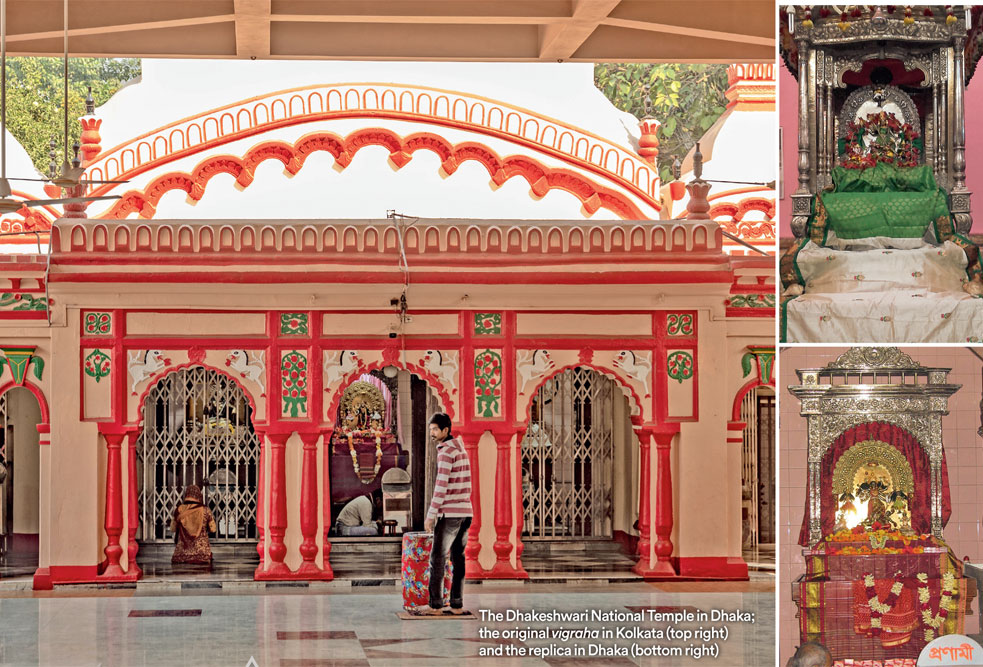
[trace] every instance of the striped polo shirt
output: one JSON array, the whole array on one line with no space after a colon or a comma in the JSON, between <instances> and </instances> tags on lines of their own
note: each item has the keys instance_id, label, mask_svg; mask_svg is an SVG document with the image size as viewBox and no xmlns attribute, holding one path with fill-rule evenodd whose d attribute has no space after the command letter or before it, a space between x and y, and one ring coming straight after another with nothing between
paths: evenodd
<instances>
[{"instance_id":1,"label":"striped polo shirt","mask_svg":"<svg viewBox=\"0 0 983 667\"><path fill-rule=\"evenodd\" d=\"M468 455L460 438L452 438L437 445L437 473L432 500L427 513L427 519L436 519L439 515L456 518L471 517L473 513L471 503L471 475Z\"/></svg>"}]
</instances>

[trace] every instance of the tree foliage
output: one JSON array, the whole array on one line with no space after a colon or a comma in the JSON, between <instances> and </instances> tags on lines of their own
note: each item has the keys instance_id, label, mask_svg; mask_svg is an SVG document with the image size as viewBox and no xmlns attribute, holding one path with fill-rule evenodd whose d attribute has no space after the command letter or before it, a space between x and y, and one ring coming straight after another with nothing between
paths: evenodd
<instances>
[{"instance_id":1,"label":"tree foliage","mask_svg":"<svg viewBox=\"0 0 983 667\"><path fill-rule=\"evenodd\" d=\"M616 107L641 119L648 115L655 118L662 124L657 134L660 144L657 162L661 179L666 183L672 179L671 167L674 155L682 159L694 144L726 110L727 69L725 65L658 64L641 63L604 63L594 65L595 84Z\"/></svg>"},{"instance_id":2,"label":"tree foliage","mask_svg":"<svg viewBox=\"0 0 983 667\"><path fill-rule=\"evenodd\" d=\"M63 98L63 62L60 58L40 57L14 57L7 60L7 128L25 149L40 172L47 173L49 161L49 143L52 138L56 140L58 155L56 162L60 167L64 131ZM128 81L140 75L140 59L69 58L69 152L72 143L80 138L81 129L77 119L85 113L85 101L90 85L96 106L104 103ZM15 177L21 174L8 174Z\"/></svg>"}]
</instances>

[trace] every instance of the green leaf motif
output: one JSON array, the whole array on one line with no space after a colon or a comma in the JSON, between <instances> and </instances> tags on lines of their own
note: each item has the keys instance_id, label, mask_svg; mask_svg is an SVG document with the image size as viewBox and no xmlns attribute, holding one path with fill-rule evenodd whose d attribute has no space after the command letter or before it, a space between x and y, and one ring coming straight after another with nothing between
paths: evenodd
<instances>
[{"instance_id":1,"label":"green leaf motif","mask_svg":"<svg viewBox=\"0 0 983 667\"><path fill-rule=\"evenodd\" d=\"M44 361L39 357L35 356L33 359L33 368L34 374L38 381L41 381L44 367Z\"/></svg>"},{"instance_id":2,"label":"green leaf motif","mask_svg":"<svg viewBox=\"0 0 983 667\"><path fill-rule=\"evenodd\" d=\"M774 293L768 293L766 294L754 294L738 295L732 296L729 300L728 306L732 308L775 308L775 297Z\"/></svg>"},{"instance_id":3,"label":"green leaf motif","mask_svg":"<svg viewBox=\"0 0 983 667\"><path fill-rule=\"evenodd\" d=\"M47 300L43 297L33 297L28 294L14 293L2 293L0 296L0 308L4 308L8 306L13 306L12 311L43 311L47 310Z\"/></svg>"},{"instance_id":4,"label":"green leaf motif","mask_svg":"<svg viewBox=\"0 0 983 667\"><path fill-rule=\"evenodd\" d=\"M308 314L304 313L282 313L280 320L280 331L281 335L307 335L309 331Z\"/></svg>"},{"instance_id":5,"label":"green leaf motif","mask_svg":"<svg viewBox=\"0 0 983 667\"><path fill-rule=\"evenodd\" d=\"M743 372L743 377L747 377L751 373L752 367L752 359L754 355L750 353L745 353L741 360L741 364Z\"/></svg>"}]
</instances>

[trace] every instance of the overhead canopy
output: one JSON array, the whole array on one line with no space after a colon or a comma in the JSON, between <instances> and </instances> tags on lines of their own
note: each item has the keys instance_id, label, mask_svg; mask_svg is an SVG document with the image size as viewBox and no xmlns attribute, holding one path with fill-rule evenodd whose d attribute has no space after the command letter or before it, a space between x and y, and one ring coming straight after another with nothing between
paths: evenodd
<instances>
[{"instance_id":1,"label":"overhead canopy","mask_svg":"<svg viewBox=\"0 0 983 667\"><path fill-rule=\"evenodd\" d=\"M769 0L753 0L739 3L723 0L500 0L493 2L467 0L69 0L69 51L73 56L136 57L516 61L635 61L709 63L770 62L774 59L775 29L774 4ZM61 55L63 48L63 0L8 0L8 55Z\"/></svg>"}]
</instances>

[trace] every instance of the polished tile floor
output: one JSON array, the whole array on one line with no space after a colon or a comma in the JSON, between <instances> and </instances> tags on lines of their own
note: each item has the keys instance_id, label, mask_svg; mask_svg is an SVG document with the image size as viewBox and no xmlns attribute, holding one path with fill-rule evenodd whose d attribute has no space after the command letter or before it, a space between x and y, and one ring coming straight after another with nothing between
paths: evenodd
<instances>
[{"instance_id":1,"label":"polished tile floor","mask_svg":"<svg viewBox=\"0 0 983 667\"><path fill-rule=\"evenodd\" d=\"M571 660L560 657L479 658L484 650L512 651L594 645L610 647L702 645L699 640L609 639L540 639L517 637L481 638L480 629L502 630L556 628L598 630L621 627L666 628L667 622L553 622L458 620L398 620L402 600L398 586L379 586L320 593L309 590L293 594L144 596L133 589L100 591L100 597L71 597L59 591L42 596L0 599L0 665L207 665L301 667L488 665L693 665L693 658L586 658ZM774 665L774 587L772 582L611 583L565 587L507 582L465 586L465 603L473 610L571 611L596 610L625 613L737 610L754 613L754 623L684 622L677 625L681 630L726 626L728 638L708 641L719 646L719 659L703 658L715 665Z\"/></svg>"}]
</instances>

